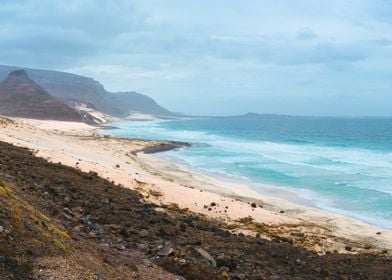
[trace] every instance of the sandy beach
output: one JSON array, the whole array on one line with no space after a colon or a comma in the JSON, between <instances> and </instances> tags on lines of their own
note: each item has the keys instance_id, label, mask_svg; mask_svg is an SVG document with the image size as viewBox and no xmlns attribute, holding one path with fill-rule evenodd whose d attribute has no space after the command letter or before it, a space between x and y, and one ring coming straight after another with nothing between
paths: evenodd
<instances>
[{"instance_id":1,"label":"sandy beach","mask_svg":"<svg viewBox=\"0 0 392 280\"><path fill-rule=\"evenodd\" d=\"M254 235L258 234L269 239L281 239L324 255L329 252L390 254L392 250L392 231L380 228L346 217L317 209L294 204L285 200L271 197L257 193L248 185L224 181L196 172L178 164L166 161L152 154L143 154L143 149L169 144L164 142L135 139L122 139L98 135L96 127L81 123L34 120L13 118L9 120L3 118L0 123L0 140L33 150L36 155L53 162L75 167L87 172L92 171L102 177L125 187L138 190L143 194L146 201L181 208L223 221L231 231Z\"/></svg>"}]
</instances>

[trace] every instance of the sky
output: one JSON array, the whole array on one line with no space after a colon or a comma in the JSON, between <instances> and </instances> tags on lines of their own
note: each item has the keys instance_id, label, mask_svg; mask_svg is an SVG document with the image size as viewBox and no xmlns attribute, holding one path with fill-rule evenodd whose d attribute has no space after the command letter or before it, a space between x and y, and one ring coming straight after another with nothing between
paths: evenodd
<instances>
[{"instance_id":1,"label":"sky","mask_svg":"<svg viewBox=\"0 0 392 280\"><path fill-rule=\"evenodd\" d=\"M149 95L171 111L197 115L234 115L249 112L299 115L392 116L392 1L372 0L236 0L105 0L69 0L65 1L45 0L0 0L0 64L65 71L92 77L99 81L110 91L136 91Z\"/></svg>"}]
</instances>

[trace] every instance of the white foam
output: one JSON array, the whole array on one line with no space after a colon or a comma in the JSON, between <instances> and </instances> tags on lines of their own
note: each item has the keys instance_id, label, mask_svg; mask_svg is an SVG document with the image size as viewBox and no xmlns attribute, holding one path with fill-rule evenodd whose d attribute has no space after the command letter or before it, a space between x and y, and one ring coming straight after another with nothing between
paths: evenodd
<instances>
[{"instance_id":1,"label":"white foam","mask_svg":"<svg viewBox=\"0 0 392 280\"><path fill-rule=\"evenodd\" d=\"M241 169L245 170L249 167L262 170L272 170L294 178L331 178L332 184L335 177L335 185L344 188L361 189L381 192L392 196L392 153L384 153L376 151L356 148L323 146L319 145L298 143L277 143L265 141L252 141L243 139L212 134L204 131L167 129L162 125L165 121L157 120L148 122L131 122L119 124L120 130L114 130L112 133L142 138L161 139L194 142L207 144L195 146L189 149L168 152L193 167L229 177L234 177L246 180L253 180L241 174ZM317 192L306 189L289 188L303 198L311 202L318 207L336 212L371 222L377 218L377 224L385 226L392 227L392 222L386 220L380 215L373 213L364 213L354 212L344 208L344 199L350 200L349 196L338 202L337 197L332 194L328 197ZM312 189L317 190L317 186L312 186Z\"/></svg>"}]
</instances>

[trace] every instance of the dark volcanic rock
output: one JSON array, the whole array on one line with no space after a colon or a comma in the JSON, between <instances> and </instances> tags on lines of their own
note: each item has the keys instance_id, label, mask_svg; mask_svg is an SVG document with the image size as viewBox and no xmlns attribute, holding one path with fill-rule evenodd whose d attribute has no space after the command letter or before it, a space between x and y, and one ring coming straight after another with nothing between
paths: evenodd
<instances>
[{"instance_id":1,"label":"dark volcanic rock","mask_svg":"<svg viewBox=\"0 0 392 280\"><path fill-rule=\"evenodd\" d=\"M52 279L96 279L85 275L89 271L105 273L105 279L157 279L158 276L143 277L125 276L126 272L132 273L141 269L140 263L152 261L169 271L188 279L385 279L391 279L392 271L392 262L390 258L371 255L330 254L322 256L285 242L278 242L242 235L235 235L223 229L225 225L204 218L181 209L162 206L156 212L156 205L142 203L140 193L113 184L92 173L88 174L72 168L50 163L41 158L34 157L30 151L0 142L0 181L7 181L13 188L12 196L16 196L25 204L45 215L37 215L34 220L26 220L24 215L29 211L13 211L5 206L11 197L4 195L0 187L0 223L5 229L0 235L0 279L6 279L11 274L18 276L10 279L29 279L37 261L54 256L58 260L73 261L71 268L78 267L79 278L62 277ZM46 234L57 235L55 239L61 239L57 246L63 245L68 249L65 253L52 246L53 242L43 243ZM69 233L72 238L61 238L53 229L54 225ZM56 270L68 267L56 264ZM16 214L21 215L16 219L11 218ZM72 217L71 221L63 214ZM111 203L101 203L107 200ZM45 266L39 267L45 270Z\"/></svg>"},{"instance_id":2,"label":"dark volcanic rock","mask_svg":"<svg viewBox=\"0 0 392 280\"><path fill-rule=\"evenodd\" d=\"M45 119L69 121L82 121L82 117L73 109L66 104L52 96L46 91L29 78L24 70L14 70L0 85L0 114L9 116L30 118L39 119Z\"/></svg>"}]
</instances>

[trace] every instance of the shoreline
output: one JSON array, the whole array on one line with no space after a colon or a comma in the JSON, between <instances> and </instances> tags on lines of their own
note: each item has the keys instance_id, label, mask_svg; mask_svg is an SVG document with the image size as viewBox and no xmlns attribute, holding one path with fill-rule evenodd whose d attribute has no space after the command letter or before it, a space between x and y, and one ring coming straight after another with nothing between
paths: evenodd
<instances>
[{"instance_id":1,"label":"shoreline","mask_svg":"<svg viewBox=\"0 0 392 280\"><path fill-rule=\"evenodd\" d=\"M240 185L244 185L250 188L262 196L266 196L287 201L296 205L311 208L338 215L351 219L386 230L392 230L392 227L383 226L379 224L387 220L382 220L378 223L371 223L372 216L362 216L356 215L349 211L331 206L329 205L334 203L334 199L326 196L313 200L319 193L304 189L294 189L289 186L268 184L269 183L255 182L247 178L241 178L224 174L215 173L211 171L199 169L194 167L178 158L178 159L174 156L162 154L159 152L153 156L164 161L168 161L178 165L180 169L182 167L190 172L199 173L209 177L211 177L219 181L223 184L226 183L232 183Z\"/></svg>"},{"instance_id":2,"label":"shoreline","mask_svg":"<svg viewBox=\"0 0 392 280\"><path fill-rule=\"evenodd\" d=\"M185 162L181 162L181 160L177 160L173 157L158 153L152 155L161 160L171 162L192 172L202 174L208 177L211 177L223 183L232 183L240 185L244 185L250 188L255 191L261 195L269 196L274 198L286 200L297 205L314 208L323 209L316 206L313 202L308 199L302 197L297 193L293 190L289 189L288 187L263 183L254 182L247 178L241 178L224 174L215 173L211 171L199 169Z\"/></svg>"},{"instance_id":3,"label":"shoreline","mask_svg":"<svg viewBox=\"0 0 392 280\"><path fill-rule=\"evenodd\" d=\"M385 229L345 215L322 209L310 206L297 204L281 197L272 196L257 192L248 185L238 182L224 181L196 171L175 163L163 160L155 155L144 155L140 156L143 161L154 174L158 174L167 180L179 182L182 186L193 189L200 190L230 199L234 199L235 203L241 203L242 209L254 203L257 205L252 211L251 215L254 222L262 221L266 226L284 225L288 222L296 223L306 227L306 224L330 230L339 236L351 239L366 237L368 242L376 235L381 232L388 235L388 249L392 245L391 241L392 233L391 229ZM240 212L236 215L226 216L224 221L230 224L234 224L244 216L247 211L244 213ZM190 210L196 212L202 213L215 218L223 218L218 212L208 213L209 209L203 211L191 206ZM272 212L272 216L266 217L266 212L258 213L253 213L260 208L268 212ZM191 178L192 183L184 179L183 174ZM264 215L260 218L259 214Z\"/></svg>"},{"instance_id":4,"label":"shoreline","mask_svg":"<svg viewBox=\"0 0 392 280\"><path fill-rule=\"evenodd\" d=\"M306 248L321 254L336 252L354 254L358 253L387 254L392 253L392 231L371 225L360 221L327 211L306 207L257 193L247 186L235 183L223 182L205 175L177 166L173 163L161 160L150 154L142 153L143 150L152 151L159 151L159 147L167 149L169 141L163 141L132 139L124 139L102 136L96 133L97 128L83 124L52 121L42 121L10 118L14 123L1 124L0 140L31 149L39 156L53 162L71 166L87 172L95 172L102 177L128 188L137 190L143 194L146 201L161 205L169 205L204 215L209 218L224 221L230 231L254 235L258 234L269 239L285 239L297 246ZM173 148L180 147L178 142Z\"/></svg>"}]
</instances>

